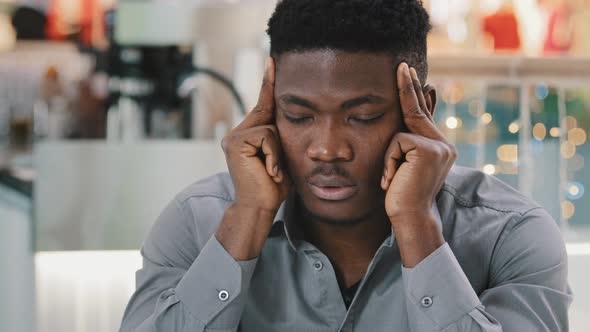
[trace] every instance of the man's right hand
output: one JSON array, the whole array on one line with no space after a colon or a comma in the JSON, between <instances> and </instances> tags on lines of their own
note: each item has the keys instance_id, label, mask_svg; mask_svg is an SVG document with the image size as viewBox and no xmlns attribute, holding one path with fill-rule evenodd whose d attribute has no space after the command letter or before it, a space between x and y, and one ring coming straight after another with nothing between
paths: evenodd
<instances>
[{"instance_id":1,"label":"man's right hand","mask_svg":"<svg viewBox=\"0 0 590 332\"><path fill-rule=\"evenodd\" d=\"M281 165L281 145L276 126L274 124L275 111L274 100L274 61L268 58L258 103L239 125L230 132L222 141L222 147L225 153L227 163L236 191L236 205L270 211L276 211L288 193L289 184Z\"/></svg>"},{"instance_id":2,"label":"man's right hand","mask_svg":"<svg viewBox=\"0 0 590 332\"><path fill-rule=\"evenodd\" d=\"M246 260L258 256L270 229L276 213L280 205L286 198L290 188L290 181L281 164L282 149L276 126L274 125L275 113L274 96L275 68L273 59L269 58L266 65L264 78L257 106L246 116L242 123L232 130L222 141L222 147L224 151L228 168L234 184L236 195L235 201L226 211L222 222L216 234L217 238L227 251L237 260Z\"/></svg>"}]
</instances>

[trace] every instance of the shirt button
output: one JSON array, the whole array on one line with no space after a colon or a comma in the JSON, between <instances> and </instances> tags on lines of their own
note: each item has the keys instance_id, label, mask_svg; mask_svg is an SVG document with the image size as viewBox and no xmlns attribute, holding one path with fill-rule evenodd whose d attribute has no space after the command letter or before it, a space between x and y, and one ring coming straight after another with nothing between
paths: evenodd
<instances>
[{"instance_id":1,"label":"shirt button","mask_svg":"<svg viewBox=\"0 0 590 332\"><path fill-rule=\"evenodd\" d=\"M223 301L227 301L229 299L229 295L228 291L224 290L220 290L222 291L219 291L218 296L219 300Z\"/></svg>"},{"instance_id":2,"label":"shirt button","mask_svg":"<svg viewBox=\"0 0 590 332\"><path fill-rule=\"evenodd\" d=\"M430 297L426 296L421 299L421 303L422 307L427 308L433 305L433 301L432 297Z\"/></svg>"},{"instance_id":3,"label":"shirt button","mask_svg":"<svg viewBox=\"0 0 590 332\"><path fill-rule=\"evenodd\" d=\"M323 268L323 263L320 261L316 261L313 265L314 269L317 271L321 271Z\"/></svg>"}]
</instances>

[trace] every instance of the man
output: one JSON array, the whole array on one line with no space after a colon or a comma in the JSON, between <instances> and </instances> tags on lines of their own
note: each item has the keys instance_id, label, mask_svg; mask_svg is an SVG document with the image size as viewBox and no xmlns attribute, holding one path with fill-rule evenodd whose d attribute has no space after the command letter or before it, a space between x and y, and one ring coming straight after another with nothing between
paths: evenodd
<instances>
[{"instance_id":1,"label":"man","mask_svg":"<svg viewBox=\"0 0 590 332\"><path fill-rule=\"evenodd\" d=\"M427 78L426 37L429 27L428 16L418 0L280 0L269 23L271 53L257 107L222 142L230 174L220 174L198 182L179 194L161 215L142 248L144 266L137 274L137 289L125 312L121 331L567 331L567 308L572 299L567 284L566 252L557 226L543 209L498 180L474 170L452 166L457 154L432 122L437 97L433 87L420 84Z\"/></svg>"}]
</instances>

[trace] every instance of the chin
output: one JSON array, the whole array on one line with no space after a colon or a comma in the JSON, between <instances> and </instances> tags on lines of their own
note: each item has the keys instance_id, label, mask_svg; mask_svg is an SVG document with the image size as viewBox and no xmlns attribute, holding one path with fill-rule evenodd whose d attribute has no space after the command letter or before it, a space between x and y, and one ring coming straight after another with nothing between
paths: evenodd
<instances>
[{"instance_id":1,"label":"chin","mask_svg":"<svg viewBox=\"0 0 590 332\"><path fill-rule=\"evenodd\" d=\"M319 221L322 222L335 225L354 225L359 224L367 220L374 210L369 208L367 210L367 205L359 202L357 197L352 197L349 199L341 201L330 201L322 200L309 193L304 193L299 195L307 213Z\"/></svg>"}]
</instances>

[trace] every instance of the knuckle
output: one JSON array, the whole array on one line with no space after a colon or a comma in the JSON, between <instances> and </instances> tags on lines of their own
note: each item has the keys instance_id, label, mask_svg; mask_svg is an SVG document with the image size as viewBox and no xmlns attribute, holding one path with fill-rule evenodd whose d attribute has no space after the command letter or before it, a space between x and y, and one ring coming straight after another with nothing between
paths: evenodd
<instances>
[{"instance_id":1,"label":"knuckle","mask_svg":"<svg viewBox=\"0 0 590 332\"><path fill-rule=\"evenodd\" d=\"M227 148L227 136L225 136L221 141L220 145L222 150L222 151L226 152Z\"/></svg>"},{"instance_id":2,"label":"knuckle","mask_svg":"<svg viewBox=\"0 0 590 332\"><path fill-rule=\"evenodd\" d=\"M251 112L252 114L256 114L260 113L264 111L264 107L259 103L258 104L254 106Z\"/></svg>"},{"instance_id":3,"label":"knuckle","mask_svg":"<svg viewBox=\"0 0 590 332\"><path fill-rule=\"evenodd\" d=\"M453 145L442 142L441 143L436 145L438 145L437 151L438 149L438 153L444 161L453 161L457 158L457 154L458 154L457 150Z\"/></svg>"},{"instance_id":4,"label":"knuckle","mask_svg":"<svg viewBox=\"0 0 590 332\"><path fill-rule=\"evenodd\" d=\"M458 152L457 148L453 145L449 144L447 144L449 151L449 156L452 161L456 160L458 156Z\"/></svg>"},{"instance_id":5,"label":"knuckle","mask_svg":"<svg viewBox=\"0 0 590 332\"><path fill-rule=\"evenodd\" d=\"M225 151L226 150L230 150L232 146L236 146L236 141L240 139L241 136L239 132L232 131L223 137L221 144Z\"/></svg>"},{"instance_id":6,"label":"knuckle","mask_svg":"<svg viewBox=\"0 0 590 332\"><path fill-rule=\"evenodd\" d=\"M422 110L418 105L412 105L406 112L406 116L413 119L423 119L426 117L424 112Z\"/></svg>"},{"instance_id":7,"label":"knuckle","mask_svg":"<svg viewBox=\"0 0 590 332\"><path fill-rule=\"evenodd\" d=\"M273 135L277 136L278 134L278 128L277 130L276 126L272 125L270 125L268 126L269 130L273 133Z\"/></svg>"},{"instance_id":8,"label":"knuckle","mask_svg":"<svg viewBox=\"0 0 590 332\"><path fill-rule=\"evenodd\" d=\"M274 133L273 129L268 126L265 126L261 127L261 131L262 129L261 135L262 135L266 138L270 138L274 137Z\"/></svg>"},{"instance_id":9,"label":"knuckle","mask_svg":"<svg viewBox=\"0 0 590 332\"><path fill-rule=\"evenodd\" d=\"M228 152L230 147L233 145L232 143L235 138L235 135L232 133L228 133L221 141L221 147L223 151L227 153Z\"/></svg>"},{"instance_id":10,"label":"knuckle","mask_svg":"<svg viewBox=\"0 0 590 332\"><path fill-rule=\"evenodd\" d=\"M405 132L401 132L396 135L398 140L403 140L410 141L415 139L415 135L411 133Z\"/></svg>"},{"instance_id":11,"label":"knuckle","mask_svg":"<svg viewBox=\"0 0 590 332\"><path fill-rule=\"evenodd\" d=\"M261 104L257 104L252 111L252 116L256 117L258 121L262 121L263 122L268 120L268 118L272 116L272 110L267 105Z\"/></svg>"}]
</instances>

